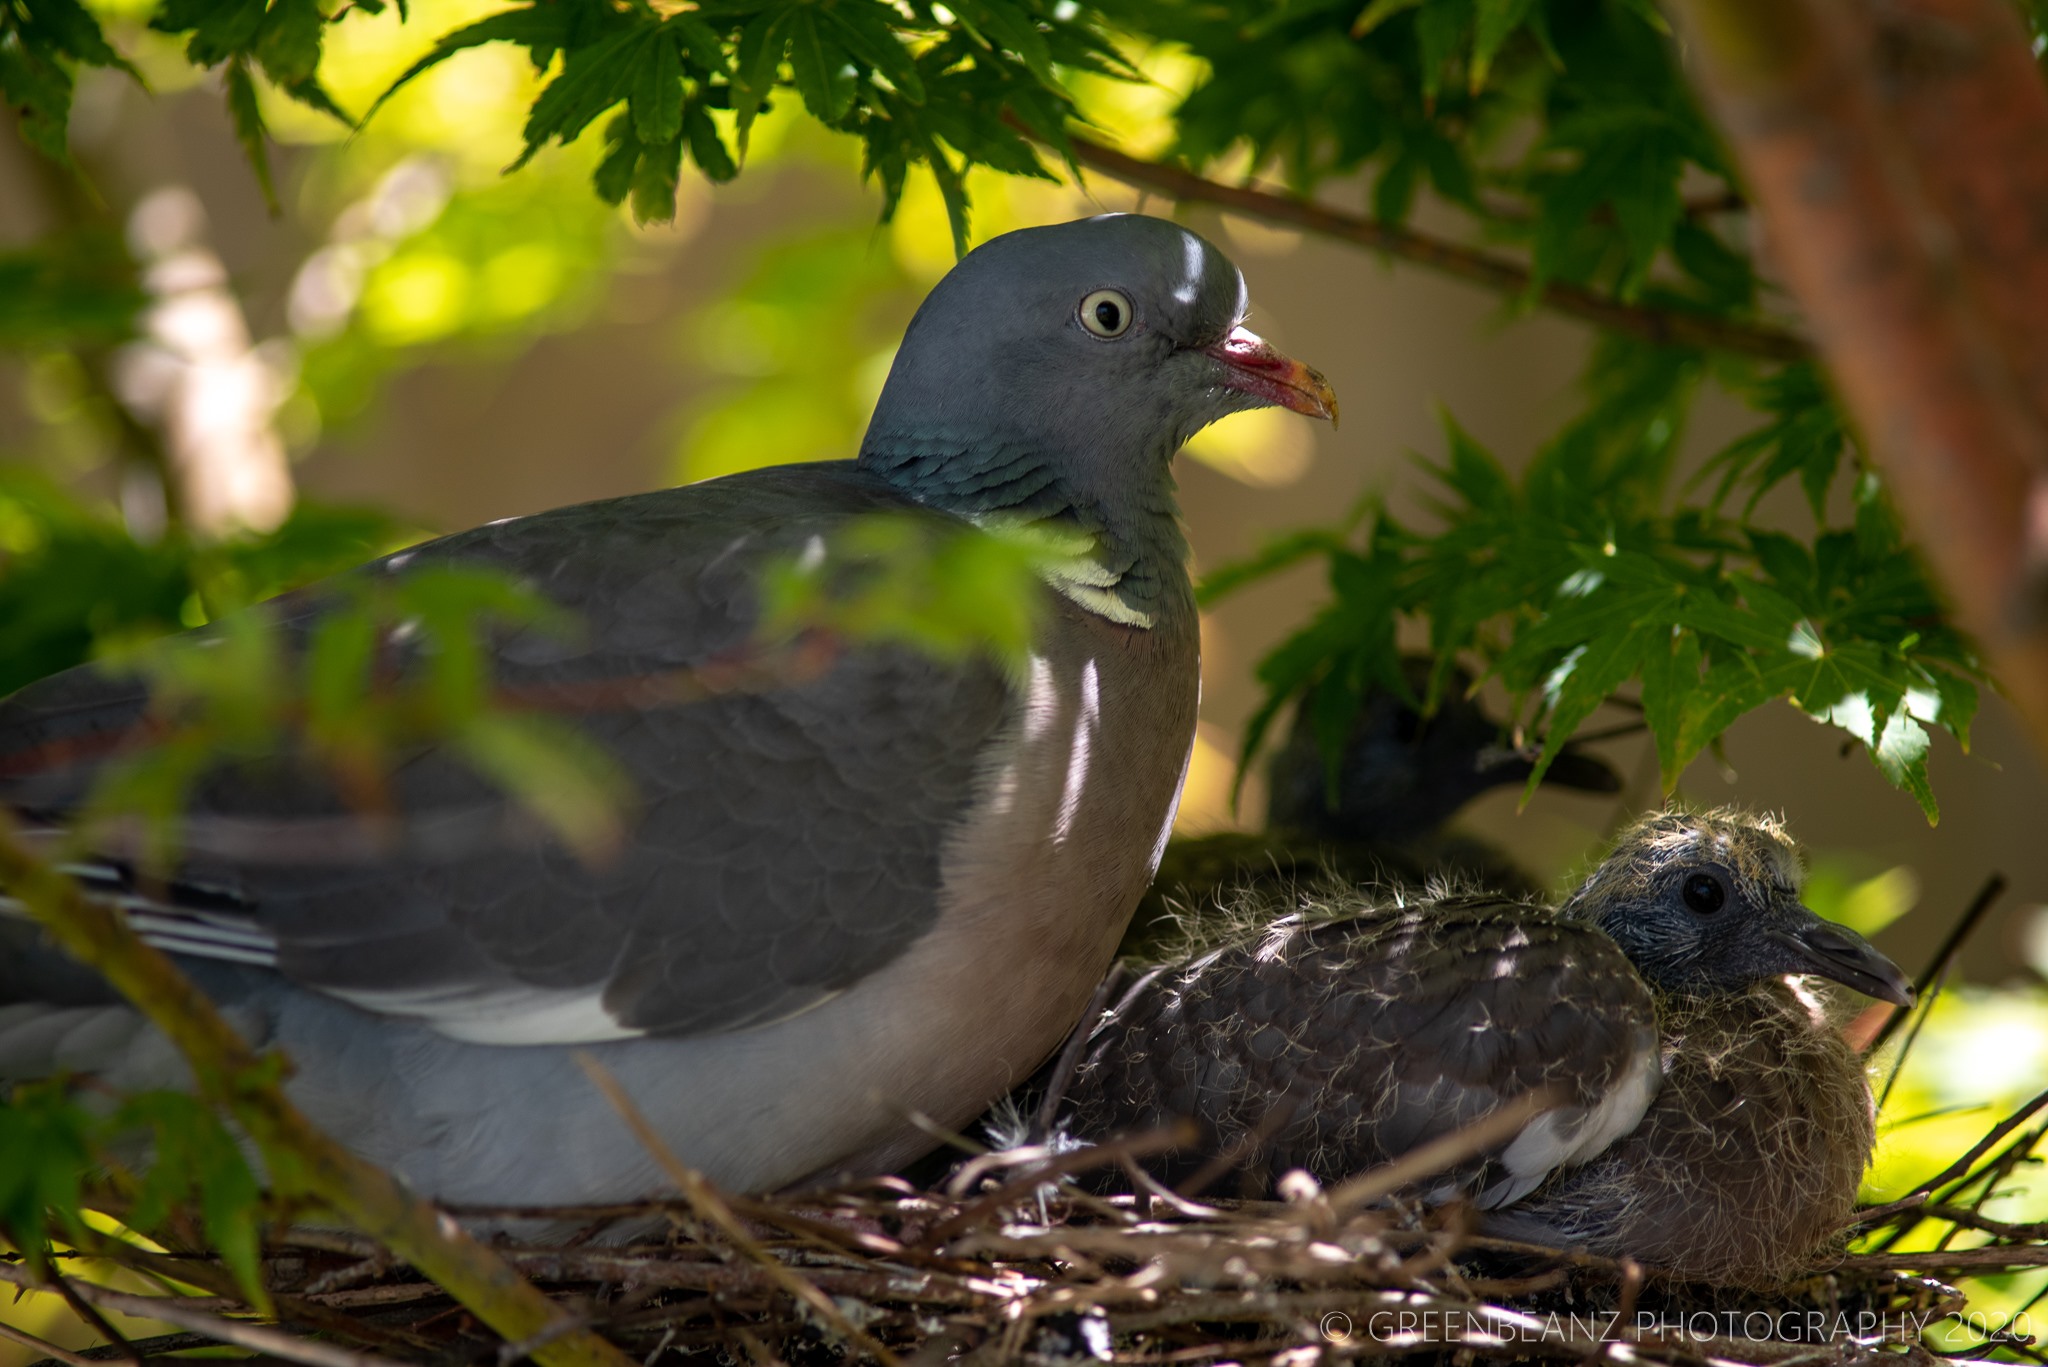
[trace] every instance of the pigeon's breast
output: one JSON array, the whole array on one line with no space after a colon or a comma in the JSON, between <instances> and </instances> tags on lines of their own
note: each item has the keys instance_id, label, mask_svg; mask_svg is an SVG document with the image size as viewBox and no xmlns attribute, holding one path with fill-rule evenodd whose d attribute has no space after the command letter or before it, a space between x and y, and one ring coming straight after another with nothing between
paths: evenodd
<instances>
[{"instance_id":1,"label":"pigeon's breast","mask_svg":"<svg viewBox=\"0 0 2048 1367\"><path fill-rule=\"evenodd\" d=\"M1872 1100L1862 1060L1834 1027L1774 978L1738 998L1691 1004L1666 1002L1662 1020L1666 1074L1663 1087L1636 1129L1586 1166L1563 1173L1507 1215L1505 1229L1573 1243L1610 1256L1631 1256L1687 1277L1771 1287L1809 1268L1846 1226L1875 1140Z\"/></svg>"},{"instance_id":2,"label":"pigeon's breast","mask_svg":"<svg viewBox=\"0 0 2048 1367\"><path fill-rule=\"evenodd\" d=\"M914 1033L917 1041L901 1047L901 1095L919 1097L927 1112L948 1125L965 1124L989 1101L1025 1080L1074 1025L1114 954L1134 907L1151 880L1170 830L1193 742L1199 687L1198 646L1192 611L1182 624L1134 628L1113 623L1059 598L1057 623L1032 661L1010 725L988 752L978 798L947 845L938 926L888 971L946 986L928 994L917 1018L887 1023L883 1033ZM930 1146L929 1140L898 1125L862 1160L886 1167ZM975 1047L993 1037L1005 1042L999 1051Z\"/></svg>"}]
</instances>

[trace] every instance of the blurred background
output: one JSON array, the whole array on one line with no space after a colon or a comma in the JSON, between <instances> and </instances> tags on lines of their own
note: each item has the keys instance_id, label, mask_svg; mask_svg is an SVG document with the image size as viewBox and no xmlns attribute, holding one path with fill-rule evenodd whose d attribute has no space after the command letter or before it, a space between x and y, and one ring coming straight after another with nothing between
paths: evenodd
<instances>
[{"instance_id":1,"label":"blurred background","mask_svg":"<svg viewBox=\"0 0 2048 1367\"><path fill-rule=\"evenodd\" d=\"M283 145L274 156L281 211L269 213L221 104L168 39L133 24L119 36L154 92L106 70L82 71L71 135L84 189L0 130L0 251L107 224L145 266L146 335L91 354L29 346L0 350L0 558L32 558L10 500L72 500L81 528L123 528L144 546L166 526L163 467L173 471L191 527L276 527L300 502L380 510L344 530L370 549L483 521L775 463L851 456L909 314L954 257L938 196L917 177L891 225L859 180L858 151L785 105L756 125L745 176L717 189L686 174L674 224L644 229L588 191L598 140L548 150L506 177L537 79L519 51L487 46L460 54L402 91L359 133L282 100L264 108ZM1970 754L1937 736L1931 770L1943 817L1936 827L1833 732L1780 703L1748 716L1683 778L1683 797L1780 811L1814 854L1817 907L1876 930L1881 945L1915 973L1990 873L2004 873L2010 889L1974 937L1891 1102L1872 1194L1905 1189L2047 1080L2048 773L2001 702L1987 694ZM1383 266L1350 247L1200 210L1183 218L1234 256L1250 281L1254 329L1326 373L1343 401L1339 430L1273 412L1243 415L1199 437L1177 472L1198 572L1248 554L1276 532L1333 520L1369 490L1425 526L1430 516L1416 457L1440 454L1444 411L1514 465L1572 414L1591 331L1411 267ZM1203 724L1180 823L1191 832L1258 824L1263 798L1255 773L1235 809L1230 797L1241 728L1258 701L1253 665L1324 598L1320 570L1305 567L1228 598L1204 620ZM1657 799L1656 759L1639 734L1595 747L1629 782L1618 797L1500 790L1468 808L1459 825L1505 848L1542 882L1561 884L1619 822ZM360 16L330 32L323 78L344 109L360 112L437 36L487 10L472 0L416 0L411 18ZM974 173L974 237L1110 209L1171 210L1101 176L1063 187ZM1140 55L1152 85L1075 81L1085 108L1132 152L1162 148L1185 61L1168 51ZM1757 424L1755 413L1709 397L1686 440L1694 461ZM136 591L148 557L130 577L42 589L84 608ZM2048 1199L2023 1197L1999 1207L2000 1218L2048 1217ZM2040 1290L2039 1276L2002 1286L2008 1306ZM13 659L6 687L35 676L33 659ZM1803 506L1788 485L1779 510L1790 528Z\"/></svg>"}]
</instances>

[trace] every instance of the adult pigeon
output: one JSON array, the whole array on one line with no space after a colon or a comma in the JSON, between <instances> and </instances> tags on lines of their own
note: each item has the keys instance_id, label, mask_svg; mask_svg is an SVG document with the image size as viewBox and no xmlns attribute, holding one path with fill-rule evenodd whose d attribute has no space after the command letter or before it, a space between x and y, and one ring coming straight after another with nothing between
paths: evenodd
<instances>
[{"instance_id":1,"label":"adult pigeon","mask_svg":"<svg viewBox=\"0 0 2048 1367\"><path fill-rule=\"evenodd\" d=\"M1641 1259L1683 1276L1765 1286L1798 1272L1846 1222L1874 1141L1871 1098L1861 1063L1812 994L1787 976L1815 974L1903 1006L1913 993L1900 969L1851 931L1823 920L1799 902L1802 875L1795 847L1775 821L1717 811L1650 815L1626 830L1611 854L1561 908L1476 894L1385 906L1337 894L1324 909L1243 927L1233 940L1148 973L1099 1025L1066 1095L1071 1133L1087 1140L1194 1118L1202 1142L1158 1161L1159 1174L1177 1182L1206 1169L1266 1179L1296 1167L1334 1183L1541 1093L1536 1112L1509 1140L1430 1183L1430 1200L1466 1196L1488 1213L1492 1231Z\"/></svg>"},{"instance_id":2,"label":"adult pigeon","mask_svg":"<svg viewBox=\"0 0 2048 1367\"><path fill-rule=\"evenodd\" d=\"M169 880L142 879L115 848L80 874L189 971L254 1041L292 1057L292 1095L320 1126L425 1193L452 1202L546 1204L635 1199L662 1186L657 1167L577 1064L582 1049L612 1072L681 1160L731 1188L767 1189L842 1170L883 1170L929 1147L929 1125L960 1125L1038 1064L1080 1014L1157 862L1191 746L1198 684L1197 625L1168 462L1187 437L1223 415L1268 404L1334 418L1334 397L1322 378L1245 330L1246 292L1237 269L1202 237L1153 217L1110 215L999 236L961 260L915 314L855 461L776 468L492 524L383 559L353 575L353 586L460 564L505 571L576 615L574 635L515 630L493 639L489 667L505 696L582 699L572 719L625 769L638 800L623 850L594 867L508 814L511 800L441 747L421 747L388 775L396 840L324 839L362 824L326 774L286 754L205 774L191 792L181 859ZM682 702L632 683L727 666L754 641L765 567L819 554L853 521L880 512L949 526L1040 524L1082 550L1045 573L1046 622L1016 677L986 660L949 665L901 646L855 643L819 675ZM164 1042L91 976L69 970L18 920L0 927L0 1079L68 1069L125 1089L164 1084L182 1071ZM136 679L84 667L30 686L0 706L0 800L27 820L58 829L86 802L108 752L147 742L148 689ZM298 645L351 586L315 586L257 610ZM396 669L419 664L402 625L382 647Z\"/></svg>"},{"instance_id":3,"label":"adult pigeon","mask_svg":"<svg viewBox=\"0 0 2048 1367\"><path fill-rule=\"evenodd\" d=\"M1181 921L1224 911L1251 884L1281 891L1335 876L1362 885L1422 886L1432 880L1477 881L1492 891L1534 896L1539 888L1507 856L1483 840L1443 829L1468 802L1493 788L1525 782L1534 768L1534 753L1504 744L1505 727L1470 696L1473 680L1463 669L1453 669L1440 704L1426 717L1412 701L1378 685L1368 690L1353 715L1337 759L1334 790L1312 719L1319 693L1313 686L1297 701L1288 736L1267 761L1268 803L1264 830L1174 838L1166 848L1155 883L1140 904L1121 952L1150 956L1182 934ZM1568 743L1543 776L1546 784L1593 793L1619 793L1621 778L1603 761ZM1412 654L1400 662L1411 695L1426 694L1434 661Z\"/></svg>"}]
</instances>

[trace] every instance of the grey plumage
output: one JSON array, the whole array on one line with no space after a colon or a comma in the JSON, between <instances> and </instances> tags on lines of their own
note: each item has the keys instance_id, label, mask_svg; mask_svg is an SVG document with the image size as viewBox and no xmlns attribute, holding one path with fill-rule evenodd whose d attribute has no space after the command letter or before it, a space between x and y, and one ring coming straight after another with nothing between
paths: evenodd
<instances>
[{"instance_id":1,"label":"grey plumage","mask_svg":"<svg viewBox=\"0 0 2048 1367\"><path fill-rule=\"evenodd\" d=\"M373 840L330 776L292 754L206 773L191 794L183 855L165 887L137 884L117 848L103 851L90 886L120 901L256 1039L295 1058L294 1096L342 1140L444 1199L517 1204L634 1198L659 1186L653 1165L577 1068L572 1046L586 1046L619 1077L682 1159L733 1187L768 1188L841 1167L882 1168L929 1146L911 1113L959 1124L1035 1065L1080 1011L1157 859L1192 739L1198 639L1167 462L1188 434L1227 413L1272 402L1330 417L1328 386L1239 327L1246 301L1236 269L1202 239L1158 219L1111 216L996 238L938 285L909 328L857 461L776 469L506 521L427 544L357 571L356 584L457 563L502 569L576 615L576 632L506 631L491 641L492 679L508 695L581 698L568 713L633 779L637 804L624 850L592 868L518 816L505 795L439 746L402 755L390 778L397 839ZM1084 534L1090 548L1046 585L1048 620L1023 679L983 662L947 665L896 646L855 645L818 677L681 704L642 696L631 683L728 661L753 639L763 565L825 544L852 520L876 511L925 517L953 529L996 518ZM125 1088L177 1080L180 1069L161 1039L93 1022L123 1010L105 988L66 977L26 924L0 922L0 1079L71 1066ZM30 687L0 706L0 802L59 824L80 809L110 750L134 740L149 697L137 679L82 668ZM340 594L319 585L256 610L297 649ZM383 644L395 669L420 664L402 632Z\"/></svg>"},{"instance_id":2,"label":"grey plumage","mask_svg":"<svg viewBox=\"0 0 2048 1367\"><path fill-rule=\"evenodd\" d=\"M1434 1181L1423 1196L1472 1198L1496 1231L1643 1259L1686 1276L1758 1284L1780 1281L1808 1262L1847 1218L1873 1142L1870 1095L1859 1060L1808 992L1785 975L1815 973L1900 1003L1912 997L1903 973L1850 931L1822 921L1798 903L1799 859L1776 823L1726 812L1648 816L1622 835L1613 853L1562 907L1481 895L1427 897L1386 906L1337 889L1315 905L1271 921L1271 904L1252 904L1237 935L1153 970L1100 1022L1065 1099L1073 1133L1092 1139L1194 1117L1202 1142L1160 1161L1161 1174L1177 1181L1221 1158L1257 1186L1296 1166L1335 1183L1472 1123L1540 1087L1548 1098L1511 1140Z\"/></svg>"}]
</instances>

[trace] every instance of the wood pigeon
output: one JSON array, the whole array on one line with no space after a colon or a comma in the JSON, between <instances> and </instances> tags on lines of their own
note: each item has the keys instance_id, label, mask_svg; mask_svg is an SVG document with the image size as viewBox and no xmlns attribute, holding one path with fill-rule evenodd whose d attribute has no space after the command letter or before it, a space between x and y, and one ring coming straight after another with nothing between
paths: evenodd
<instances>
[{"instance_id":1,"label":"wood pigeon","mask_svg":"<svg viewBox=\"0 0 2048 1367\"><path fill-rule=\"evenodd\" d=\"M1167 846L1155 884L1140 904L1121 952L1152 957L1180 936L1179 920L1227 910L1249 884L1280 892L1333 876L1360 885L1392 884L1419 887L1434 879L1478 883L1494 892L1534 896L1538 886L1499 850L1482 840L1443 829L1467 802L1500 786L1525 783L1534 767L1534 753L1504 743L1507 728L1473 699L1471 675L1453 668L1438 708L1426 717L1412 701L1382 686L1369 689L1352 717L1336 767L1335 793L1312 720L1318 694L1312 687L1297 703L1287 737L1269 758L1266 830L1174 838ZM1604 762L1569 743L1545 773L1544 783L1586 792L1619 793L1621 778ZM1433 659L1411 654L1399 662L1413 699L1426 695Z\"/></svg>"},{"instance_id":2,"label":"wood pigeon","mask_svg":"<svg viewBox=\"0 0 2048 1367\"><path fill-rule=\"evenodd\" d=\"M1763 1285L1795 1274L1846 1222L1874 1141L1872 1102L1862 1065L1801 975L1816 975L1905 1006L1913 997L1905 974L1852 931L1823 920L1800 903L1801 867L1795 846L1775 821L1724 811L1648 815L1626 831L1611 854L1561 908L1477 894L1386 905L1339 895L1326 906L1263 923L1254 910L1233 938L1148 972L1099 1024L1065 1096L1073 1136L1093 1140L1194 1118L1203 1142L1157 1160L1159 1175L1177 1182L1210 1167L1263 1183L1294 1167L1333 1184L1475 1123L1532 1092L1544 1093L1534 1117L1480 1159L1431 1180L1426 1199L1471 1198L1493 1232L1639 1259L1687 1277Z\"/></svg>"},{"instance_id":3,"label":"wood pigeon","mask_svg":"<svg viewBox=\"0 0 2048 1367\"><path fill-rule=\"evenodd\" d=\"M637 1199L663 1187L657 1167L577 1064L582 1049L612 1072L681 1160L730 1188L764 1190L843 1170L882 1171L930 1147L930 1125L961 1125L1032 1070L1080 1015L1157 863L1191 748L1198 686L1198 630L1168 462L1187 437L1224 415L1269 404L1334 419L1328 384L1248 331L1242 276L1212 244L1169 221L1107 215L1002 235L963 258L911 322L855 461L774 468L495 523L392 555L347 577L356 585L458 564L505 571L576 616L576 634L508 631L493 639L489 667L506 696L582 697L572 720L623 767L636 789L633 824L617 857L592 866L509 812L512 800L443 747L421 747L389 774L396 838L374 842L330 775L289 754L205 773L191 792L179 862L168 880L143 879L115 847L78 872L183 966L255 1042L290 1055L293 1097L329 1133L434 1198L489 1205ZM940 661L902 646L855 643L817 676L679 702L629 685L729 662L754 639L764 567L815 552L854 520L873 513L928 517L945 526L1038 524L1085 548L1045 575L1046 618L1024 671ZM63 963L25 921L0 919L0 1080L70 1070L122 1089L166 1085L183 1074L169 1047L92 976ZM135 678L82 667L32 685L0 705L0 803L50 831L79 813L109 753L148 742L149 690ZM347 583L292 593L255 611L299 646ZM381 646L398 669L418 664L402 623Z\"/></svg>"}]
</instances>

